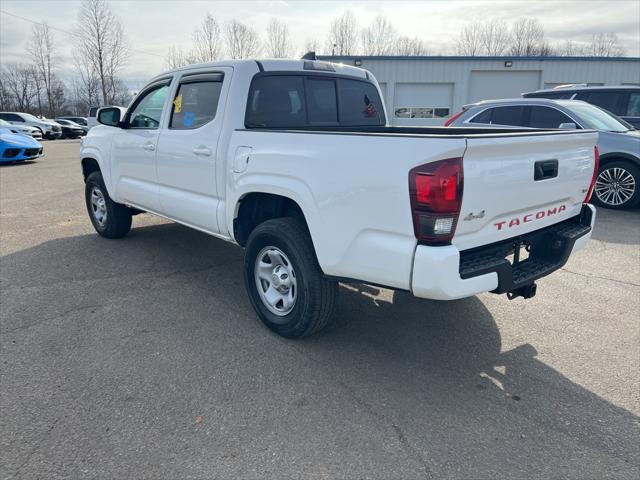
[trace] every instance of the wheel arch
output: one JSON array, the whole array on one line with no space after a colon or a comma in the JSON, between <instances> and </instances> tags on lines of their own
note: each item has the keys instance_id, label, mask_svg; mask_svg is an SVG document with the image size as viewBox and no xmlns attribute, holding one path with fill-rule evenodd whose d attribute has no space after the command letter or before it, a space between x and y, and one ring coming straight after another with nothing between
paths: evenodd
<instances>
[{"instance_id":1,"label":"wheel arch","mask_svg":"<svg viewBox=\"0 0 640 480\"><path fill-rule=\"evenodd\" d=\"M309 225L307 217L300 204L292 195L262 191L252 191L244 194L236 201L234 210L233 227L233 237L238 244L244 247L252 231L261 223L269 219L285 217L292 217L298 219L305 227L309 232Z\"/></svg>"},{"instance_id":2,"label":"wheel arch","mask_svg":"<svg viewBox=\"0 0 640 480\"><path fill-rule=\"evenodd\" d=\"M640 167L640 158L628 153L622 152L612 152L600 156L600 166L602 166L615 161L626 161Z\"/></svg>"}]
</instances>

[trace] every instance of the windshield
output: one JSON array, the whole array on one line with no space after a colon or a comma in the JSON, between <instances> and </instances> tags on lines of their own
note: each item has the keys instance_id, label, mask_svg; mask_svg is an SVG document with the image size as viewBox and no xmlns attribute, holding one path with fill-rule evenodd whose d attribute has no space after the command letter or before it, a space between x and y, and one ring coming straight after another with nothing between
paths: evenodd
<instances>
[{"instance_id":1,"label":"windshield","mask_svg":"<svg viewBox=\"0 0 640 480\"><path fill-rule=\"evenodd\" d=\"M575 103L565 104L567 108L581 117L587 127L599 130L602 130L614 132L624 132L634 128L622 120L602 109L587 103Z\"/></svg>"},{"instance_id":2,"label":"windshield","mask_svg":"<svg viewBox=\"0 0 640 480\"><path fill-rule=\"evenodd\" d=\"M43 122L40 119L30 114L26 113L22 113L21 116L25 119L29 121Z\"/></svg>"}]
</instances>

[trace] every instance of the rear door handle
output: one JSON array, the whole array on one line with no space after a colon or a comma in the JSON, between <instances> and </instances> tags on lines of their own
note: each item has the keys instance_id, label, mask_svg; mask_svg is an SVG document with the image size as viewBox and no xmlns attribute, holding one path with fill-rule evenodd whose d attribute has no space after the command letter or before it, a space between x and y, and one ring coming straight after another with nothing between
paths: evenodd
<instances>
[{"instance_id":1,"label":"rear door handle","mask_svg":"<svg viewBox=\"0 0 640 480\"><path fill-rule=\"evenodd\" d=\"M196 155L201 156L211 156L212 153L210 149L205 146L200 146L195 148L191 151Z\"/></svg>"},{"instance_id":2,"label":"rear door handle","mask_svg":"<svg viewBox=\"0 0 640 480\"><path fill-rule=\"evenodd\" d=\"M155 151L155 145L150 143L143 145L143 149L147 150L148 151Z\"/></svg>"}]
</instances>

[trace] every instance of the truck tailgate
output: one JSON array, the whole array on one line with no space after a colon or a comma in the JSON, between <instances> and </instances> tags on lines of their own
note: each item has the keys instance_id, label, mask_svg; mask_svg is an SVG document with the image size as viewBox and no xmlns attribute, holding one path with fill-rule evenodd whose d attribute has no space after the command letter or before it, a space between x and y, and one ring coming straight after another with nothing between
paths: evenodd
<instances>
[{"instance_id":1,"label":"truck tailgate","mask_svg":"<svg viewBox=\"0 0 640 480\"><path fill-rule=\"evenodd\" d=\"M464 175L464 188L462 204L455 235L452 242L459 250L463 250L504 240L549 226L579 214L593 175L595 158L594 147L597 140L597 132L553 133L548 134L512 135L497 137L468 137L463 161Z\"/></svg>"}]
</instances>

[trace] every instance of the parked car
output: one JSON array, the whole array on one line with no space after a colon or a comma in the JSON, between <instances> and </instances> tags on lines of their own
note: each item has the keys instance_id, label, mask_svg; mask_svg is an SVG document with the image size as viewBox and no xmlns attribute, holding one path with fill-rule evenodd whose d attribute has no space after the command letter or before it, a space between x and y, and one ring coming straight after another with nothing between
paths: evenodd
<instances>
[{"instance_id":1,"label":"parked car","mask_svg":"<svg viewBox=\"0 0 640 480\"><path fill-rule=\"evenodd\" d=\"M542 128L595 129L599 131L598 145L600 156L599 171L593 199L595 203L609 208L620 209L632 208L640 204L640 132L624 121L605 110L582 101L574 100L552 100L537 98L485 101L466 106L463 111L448 124L454 126L487 127L502 128L506 126L515 126L533 128Z\"/></svg>"},{"instance_id":2,"label":"parked car","mask_svg":"<svg viewBox=\"0 0 640 480\"><path fill-rule=\"evenodd\" d=\"M87 119L86 117L72 116L60 116L59 119L69 120L78 124L79 125L84 126L88 126Z\"/></svg>"},{"instance_id":3,"label":"parked car","mask_svg":"<svg viewBox=\"0 0 640 480\"><path fill-rule=\"evenodd\" d=\"M278 334L293 338L317 332L330 320L338 292L338 281L371 283L412 292L417 297L442 300L462 298L488 291L529 298L536 293L535 281L557 269L590 238L596 208L587 204L596 180L596 131L534 131L526 129L389 127L378 83L369 71L350 66L312 61L272 60L231 60L180 68L157 76L142 90L123 116L119 108L102 108L98 113L99 124L85 137L80 152L88 214L97 233L108 238L122 237L130 230L132 215L147 211L245 247L244 276L249 299L262 322Z\"/></svg>"},{"instance_id":4,"label":"parked car","mask_svg":"<svg viewBox=\"0 0 640 480\"><path fill-rule=\"evenodd\" d=\"M32 137L21 133L15 133L11 129L4 126L0 126L0 163L6 163L30 160L40 157L43 153L42 145Z\"/></svg>"},{"instance_id":5,"label":"parked car","mask_svg":"<svg viewBox=\"0 0 640 480\"><path fill-rule=\"evenodd\" d=\"M84 127L73 122L69 120L63 119L56 119L56 122L60 124L62 128L62 138L66 138L73 139L82 136L86 135L89 129L88 127Z\"/></svg>"},{"instance_id":6,"label":"parked car","mask_svg":"<svg viewBox=\"0 0 640 480\"><path fill-rule=\"evenodd\" d=\"M42 140L42 133L38 128L25 125L11 124L4 120L0 119L0 128L8 128L14 133L19 133L30 136L37 140Z\"/></svg>"},{"instance_id":7,"label":"parked car","mask_svg":"<svg viewBox=\"0 0 640 480\"><path fill-rule=\"evenodd\" d=\"M549 89L539 90L535 92L524 93L522 97L529 98L572 99L584 101L602 108L616 115L632 125L636 128L640 128L640 86L597 86L575 85L567 85Z\"/></svg>"},{"instance_id":8,"label":"parked car","mask_svg":"<svg viewBox=\"0 0 640 480\"><path fill-rule=\"evenodd\" d=\"M0 112L0 119L4 120L12 124L19 125L25 125L37 128L41 131L43 138L50 139L56 139L62 137L62 127L57 123L47 119L40 119L28 113L12 112Z\"/></svg>"}]
</instances>

